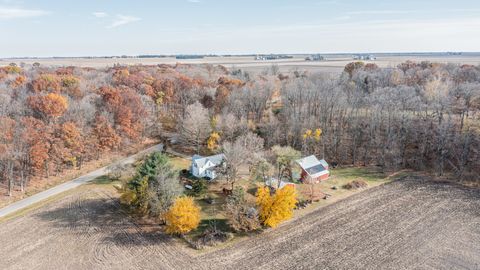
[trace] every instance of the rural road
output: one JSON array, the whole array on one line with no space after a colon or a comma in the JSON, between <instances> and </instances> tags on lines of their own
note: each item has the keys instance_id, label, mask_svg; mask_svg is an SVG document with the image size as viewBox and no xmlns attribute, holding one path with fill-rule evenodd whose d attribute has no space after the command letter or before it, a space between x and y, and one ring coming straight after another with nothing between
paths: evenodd
<instances>
[{"instance_id":1,"label":"rural road","mask_svg":"<svg viewBox=\"0 0 480 270\"><path fill-rule=\"evenodd\" d=\"M82 176L49 189L38 193L29 197L13 203L1 209L0 210L0 218L6 216L31 205L39 202L57 194L61 193L79 186L83 184L91 181L98 177L106 174L108 166L105 166ZM135 154L125 158L116 163L123 164L130 164L134 163L139 156L156 151L161 151L163 148L163 144L158 144L143 150Z\"/></svg>"}]
</instances>

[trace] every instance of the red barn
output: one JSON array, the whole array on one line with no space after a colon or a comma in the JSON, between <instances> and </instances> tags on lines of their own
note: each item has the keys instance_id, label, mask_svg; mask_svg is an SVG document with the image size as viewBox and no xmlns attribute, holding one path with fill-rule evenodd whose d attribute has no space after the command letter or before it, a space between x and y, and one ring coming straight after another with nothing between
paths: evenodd
<instances>
[{"instance_id":1,"label":"red barn","mask_svg":"<svg viewBox=\"0 0 480 270\"><path fill-rule=\"evenodd\" d=\"M306 157L296 161L302 169L301 177L301 181L305 183L318 183L321 181L328 179L330 173L329 170L329 166L327 162L323 159L319 160L313 155Z\"/></svg>"}]
</instances>

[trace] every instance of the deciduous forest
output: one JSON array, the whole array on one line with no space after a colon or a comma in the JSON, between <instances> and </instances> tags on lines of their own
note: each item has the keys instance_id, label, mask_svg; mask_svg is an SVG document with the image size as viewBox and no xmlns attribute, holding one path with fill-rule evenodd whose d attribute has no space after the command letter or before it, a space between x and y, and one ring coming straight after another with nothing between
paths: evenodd
<instances>
[{"instance_id":1,"label":"deciduous forest","mask_svg":"<svg viewBox=\"0 0 480 270\"><path fill-rule=\"evenodd\" d=\"M257 74L234 68L228 69L222 66L200 65L117 66L103 69L72 67L49 67L36 64L20 66L12 65L0 68L0 183L9 194L14 189L26 190L31 182L73 168L80 169L85 162L90 162L111 151L121 151L127 146L138 143L147 138L162 140L166 137L192 153L215 152L220 144L233 149L238 138L248 139L251 132L263 139L263 148L268 149L275 145L290 146L302 152L327 157L331 163L381 167L385 172L406 168L431 171L439 175L449 174L459 181L478 181L480 168L480 66L406 62L393 68L380 68L373 64L354 62L347 65L341 74L319 74L296 70L281 73L275 65Z\"/></svg>"}]
</instances>

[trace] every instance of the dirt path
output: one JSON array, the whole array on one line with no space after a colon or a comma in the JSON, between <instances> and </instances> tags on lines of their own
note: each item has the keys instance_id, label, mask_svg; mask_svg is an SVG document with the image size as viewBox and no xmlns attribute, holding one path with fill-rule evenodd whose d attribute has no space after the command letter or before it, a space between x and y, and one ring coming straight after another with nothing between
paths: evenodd
<instances>
[{"instance_id":1,"label":"dirt path","mask_svg":"<svg viewBox=\"0 0 480 270\"><path fill-rule=\"evenodd\" d=\"M149 233L135 225L119 208L113 189L84 186L77 192L22 217L0 223L0 264L2 269L225 269L480 269L480 191L444 183L435 183L416 178L410 178L370 189L313 212L304 217L285 224L278 228L230 245L224 248L207 252L196 252L186 247L177 240L156 232Z\"/></svg>"},{"instance_id":2,"label":"dirt path","mask_svg":"<svg viewBox=\"0 0 480 270\"><path fill-rule=\"evenodd\" d=\"M29 197L13 203L4 208L0 209L0 218L11 214L17 211L30 206L34 204L58 194L74 188L91 181L98 177L106 174L108 166L101 168L82 176L49 189L38 193ZM116 163L123 164L130 164L135 162L139 156L155 151L161 151L163 147L163 144L158 144L142 151L134 155L128 157Z\"/></svg>"}]
</instances>

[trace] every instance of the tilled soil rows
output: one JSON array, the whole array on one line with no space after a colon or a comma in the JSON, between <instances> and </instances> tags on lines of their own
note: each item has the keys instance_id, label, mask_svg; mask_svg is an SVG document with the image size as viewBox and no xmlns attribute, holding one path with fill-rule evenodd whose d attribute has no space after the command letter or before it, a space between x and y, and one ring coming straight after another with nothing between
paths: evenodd
<instances>
[{"instance_id":1,"label":"tilled soil rows","mask_svg":"<svg viewBox=\"0 0 480 270\"><path fill-rule=\"evenodd\" d=\"M84 189L19 218L0 223L0 269L7 269L480 269L480 190L467 188L451 184L428 181L418 177L411 177L364 191L275 228L216 250L197 252L183 245L180 241L158 232L148 232L140 228L120 210L117 200L110 191L100 188Z\"/></svg>"}]
</instances>

